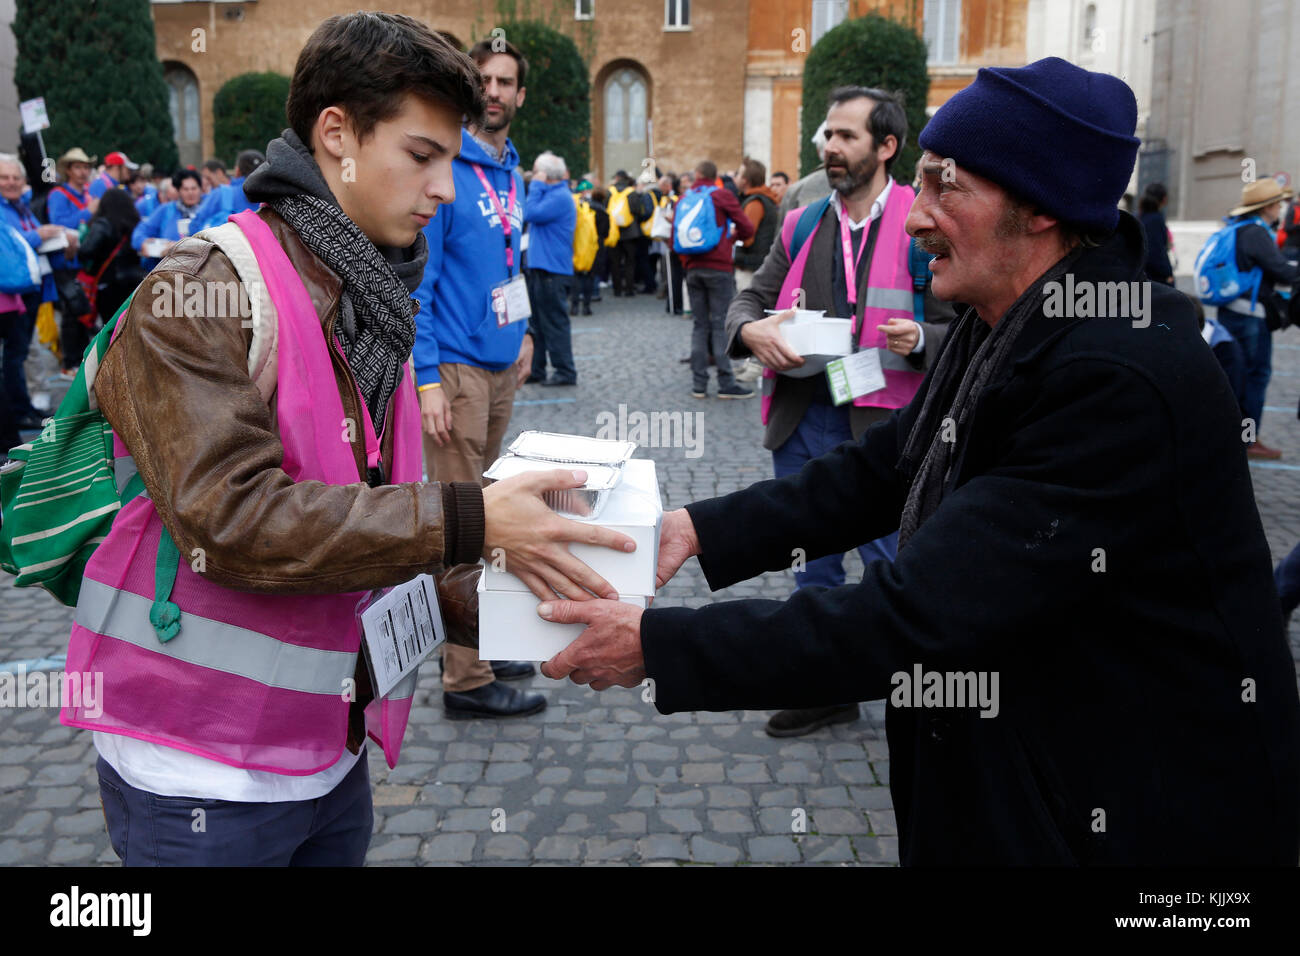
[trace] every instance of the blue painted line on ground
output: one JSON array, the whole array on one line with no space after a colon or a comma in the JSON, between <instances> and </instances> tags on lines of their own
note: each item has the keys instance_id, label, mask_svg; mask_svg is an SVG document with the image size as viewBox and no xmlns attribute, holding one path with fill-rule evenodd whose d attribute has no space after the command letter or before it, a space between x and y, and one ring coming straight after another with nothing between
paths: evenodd
<instances>
[{"instance_id":1,"label":"blue painted line on ground","mask_svg":"<svg viewBox=\"0 0 1300 956\"><path fill-rule=\"evenodd\" d=\"M1273 348L1287 349L1300 350L1300 345L1286 344L1274 344Z\"/></svg>"},{"instance_id":2,"label":"blue painted line on ground","mask_svg":"<svg viewBox=\"0 0 1300 956\"><path fill-rule=\"evenodd\" d=\"M1249 461L1250 467L1278 470L1300 471L1300 466L1266 461Z\"/></svg>"},{"instance_id":3,"label":"blue painted line on ground","mask_svg":"<svg viewBox=\"0 0 1300 956\"><path fill-rule=\"evenodd\" d=\"M516 400L512 403L516 406L525 405L543 405L558 404L575 403L577 398L560 398L556 399L546 399Z\"/></svg>"},{"instance_id":4,"label":"blue painted line on ground","mask_svg":"<svg viewBox=\"0 0 1300 956\"><path fill-rule=\"evenodd\" d=\"M1284 412L1282 413L1290 412L1294 410L1292 407L1284 406L1271 406L1267 405L1263 407L1265 411L1278 412Z\"/></svg>"},{"instance_id":5,"label":"blue painted line on ground","mask_svg":"<svg viewBox=\"0 0 1300 956\"><path fill-rule=\"evenodd\" d=\"M17 673L20 669L29 673L35 671L59 669L64 669L66 662L66 652L48 657L26 660L0 663L0 673Z\"/></svg>"}]
</instances>

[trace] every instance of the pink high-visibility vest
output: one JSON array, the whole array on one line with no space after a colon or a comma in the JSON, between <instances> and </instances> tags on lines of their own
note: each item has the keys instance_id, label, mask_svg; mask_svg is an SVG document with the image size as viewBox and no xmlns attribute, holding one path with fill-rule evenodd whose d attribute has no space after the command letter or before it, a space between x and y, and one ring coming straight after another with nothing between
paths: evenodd
<instances>
[{"instance_id":1,"label":"pink high-visibility vest","mask_svg":"<svg viewBox=\"0 0 1300 956\"><path fill-rule=\"evenodd\" d=\"M172 747L233 766L290 775L310 775L333 765L344 752L360 636L355 614L366 592L319 595L254 594L222 588L191 568L191 555L181 554L171 599L180 609L179 632L163 643L150 622L161 522L153 503L143 493L124 506L86 567L67 654L66 673L102 672L102 701L89 701L100 714L72 701L59 714L62 724L124 735ZM356 485L360 480L330 355L321 324L305 287L268 226L252 211L231 217L249 240L278 318L277 384L274 397L284 454L281 468L294 480ZM400 483L422 480L420 418L410 365L384 419L393 430L391 480ZM368 734L382 746L389 767L396 766L417 677L413 673L386 697L372 701L364 711ZM369 465L377 464L381 446L362 402ZM129 454L115 438L117 454Z\"/></svg>"},{"instance_id":2,"label":"pink high-visibility vest","mask_svg":"<svg viewBox=\"0 0 1300 956\"><path fill-rule=\"evenodd\" d=\"M903 227L915 196L910 187L895 182L891 187L882 215L882 220L870 263L859 340L860 347L879 349L886 388L853 399L853 405L895 409L909 404L923 380L924 373L915 371L906 358L889 351L885 336L875 328L893 317L914 318L914 292L909 266L910 238ZM776 310L794 308L796 290L803 288L803 277L815 235L820 227L818 222L792 261L778 296ZM777 373L764 368L761 414L764 425L769 420ZM798 221L806 206L786 213L782 228L781 241L789 258Z\"/></svg>"}]
</instances>

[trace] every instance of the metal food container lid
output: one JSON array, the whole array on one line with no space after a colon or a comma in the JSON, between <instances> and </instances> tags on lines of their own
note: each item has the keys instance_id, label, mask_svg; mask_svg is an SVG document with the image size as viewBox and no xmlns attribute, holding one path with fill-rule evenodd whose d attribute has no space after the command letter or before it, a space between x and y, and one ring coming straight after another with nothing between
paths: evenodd
<instances>
[{"instance_id":1,"label":"metal food container lid","mask_svg":"<svg viewBox=\"0 0 1300 956\"><path fill-rule=\"evenodd\" d=\"M483 475L491 480L499 480L530 472L554 470L562 465L552 460L544 460L511 454L499 458ZM617 466L593 464L580 464L576 466L587 473L587 480L583 487L574 491L608 491L615 487L621 479L621 463Z\"/></svg>"},{"instance_id":2,"label":"metal food container lid","mask_svg":"<svg viewBox=\"0 0 1300 956\"><path fill-rule=\"evenodd\" d=\"M515 456L541 461L564 464L620 466L633 456L637 447L635 442L593 438L584 436L529 430L521 433L509 446L508 451Z\"/></svg>"}]
</instances>

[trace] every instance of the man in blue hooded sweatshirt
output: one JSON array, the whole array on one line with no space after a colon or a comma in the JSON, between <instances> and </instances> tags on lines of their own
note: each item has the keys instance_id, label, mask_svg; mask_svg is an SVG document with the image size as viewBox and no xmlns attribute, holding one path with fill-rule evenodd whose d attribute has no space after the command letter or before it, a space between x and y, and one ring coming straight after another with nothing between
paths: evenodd
<instances>
[{"instance_id":1,"label":"man in blue hooded sweatshirt","mask_svg":"<svg viewBox=\"0 0 1300 956\"><path fill-rule=\"evenodd\" d=\"M420 304L413 354L422 415L425 460L429 481L477 481L497 457L511 416L515 391L530 369L534 344L528 335L529 303L521 267L521 241L525 195L517 151L508 138L510 122L524 100L527 61L515 46L496 36L469 51L483 75L486 107L482 126L462 131L461 153L454 163L455 202L444 204L424 229L430 254L416 297ZM525 662L480 662L474 649L443 646L444 710L450 719L514 717L539 713L547 704L542 694L518 691L501 682L533 676L535 669Z\"/></svg>"}]
</instances>

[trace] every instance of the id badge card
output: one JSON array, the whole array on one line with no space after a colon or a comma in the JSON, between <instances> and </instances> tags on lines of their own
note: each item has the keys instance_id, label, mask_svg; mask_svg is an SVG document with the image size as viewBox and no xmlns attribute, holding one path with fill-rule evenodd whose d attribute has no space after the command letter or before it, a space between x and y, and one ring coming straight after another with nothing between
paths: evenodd
<instances>
[{"instance_id":1,"label":"id badge card","mask_svg":"<svg viewBox=\"0 0 1300 956\"><path fill-rule=\"evenodd\" d=\"M364 645L376 698L385 696L402 680L416 671L423 660L447 639L438 601L436 585L431 575L421 574L410 581L392 588L370 602L360 613Z\"/></svg>"},{"instance_id":2,"label":"id badge card","mask_svg":"<svg viewBox=\"0 0 1300 956\"><path fill-rule=\"evenodd\" d=\"M531 317L531 308L524 276L520 274L501 282L491 289L493 311L496 316L498 327L503 327L514 322L525 321Z\"/></svg>"},{"instance_id":3,"label":"id badge card","mask_svg":"<svg viewBox=\"0 0 1300 956\"><path fill-rule=\"evenodd\" d=\"M840 406L864 395L883 389L886 385L878 349L870 348L831 361L825 368L834 405Z\"/></svg>"}]
</instances>

